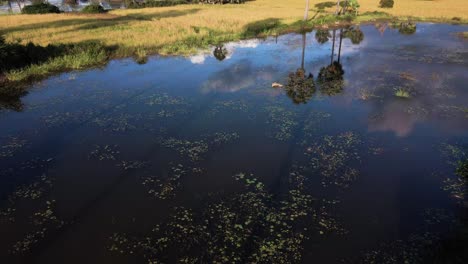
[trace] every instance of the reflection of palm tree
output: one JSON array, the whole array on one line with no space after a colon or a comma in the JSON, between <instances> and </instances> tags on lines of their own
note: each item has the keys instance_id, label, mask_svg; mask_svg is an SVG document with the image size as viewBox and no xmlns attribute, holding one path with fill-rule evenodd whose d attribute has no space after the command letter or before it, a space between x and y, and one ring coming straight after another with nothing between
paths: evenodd
<instances>
[{"instance_id":1,"label":"reflection of palm tree","mask_svg":"<svg viewBox=\"0 0 468 264\"><path fill-rule=\"evenodd\" d=\"M328 95L335 95L341 93L343 89L344 85L344 81L343 74L344 76L344 71L340 62L342 43L343 32L344 31L340 30L340 39L338 49L338 60L336 61L333 60L334 56L336 34L336 30L333 30L332 50L331 59L330 65L321 68L317 80L318 84L319 82L321 93Z\"/></svg>"},{"instance_id":2,"label":"reflection of palm tree","mask_svg":"<svg viewBox=\"0 0 468 264\"><path fill-rule=\"evenodd\" d=\"M213 52L214 57L217 59L217 60L222 61L226 58L228 53L227 49L223 46L216 46Z\"/></svg>"},{"instance_id":3,"label":"reflection of palm tree","mask_svg":"<svg viewBox=\"0 0 468 264\"><path fill-rule=\"evenodd\" d=\"M329 31L325 29L318 29L316 32L315 37L316 41L320 44L323 44L327 42L331 36Z\"/></svg>"},{"instance_id":4,"label":"reflection of palm tree","mask_svg":"<svg viewBox=\"0 0 468 264\"><path fill-rule=\"evenodd\" d=\"M287 84L285 88L287 94L292 100L296 104L307 103L312 96L315 92L315 83L312 74L306 75L304 69L299 69L294 73L290 73Z\"/></svg>"},{"instance_id":5,"label":"reflection of palm tree","mask_svg":"<svg viewBox=\"0 0 468 264\"><path fill-rule=\"evenodd\" d=\"M302 35L302 48L301 67L294 73L290 73L289 75L287 84L285 88L287 94L292 100L295 104L306 103L313 95L315 91L315 85L313 76L310 72L306 77L304 66L305 57L306 35L304 32Z\"/></svg>"},{"instance_id":6,"label":"reflection of palm tree","mask_svg":"<svg viewBox=\"0 0 468 264\"><path fill-rule=\"evenodd\" d=\"M345 28L344 34L343 32L345 38L349 38L351 40L352 44L360 44L364 39L364 34L362 30L361 31L359 27L357 27L352 26L346 29Z\"/></svg>"}]
</instances>

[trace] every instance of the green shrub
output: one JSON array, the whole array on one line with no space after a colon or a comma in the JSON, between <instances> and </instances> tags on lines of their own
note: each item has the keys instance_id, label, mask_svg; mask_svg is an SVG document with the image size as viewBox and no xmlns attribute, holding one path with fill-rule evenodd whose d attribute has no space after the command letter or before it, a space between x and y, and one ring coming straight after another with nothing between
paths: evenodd
<instances>
[{"instance_id":1,"label":"green shrub","mask_svg":"<svg viewBox=\"0 0 468 264\"><path fill-rule=\"evenodd\" d=\"M96 14L103 13L107 12L103 7L98 4L92 4L85 7L80 11L83 13L92 14Z\"/></svg>"},{"instance_id":2,"label":"green shrub","mask_svg":"<svg viewBox=\"0 0 468 264\"><path fill-rule=\"evenodd\" d=\"M26 6L22 9L22 13L25 14L41 14L56 13L60 13L60 11L58 7L48 3L38 3L32 5Z\"/></svg>"},{"instance_id":3,"label":"green shrub","mask_svg":"<svg viewBox=\"0 0 468 264\"><path fill-rule=\"evenodd\" d=\"M393 8L394 4L394 0L380 0L380 7L383 8Z\"/></svg>"},{"instance_id":4,"label":"green shrub","mask_svg":"<svg viewBox=\"0 0 468 264\"><path fill-rule=\"evenodd\" d=\"M146 1L142 3L140 2L130 1L127 3L127 7L135 9L139 8L152 7L160 7L173 6L187 4L190 2L194 2L193 1L179 0L146 0Z\"/></svg>"}]
</instances>

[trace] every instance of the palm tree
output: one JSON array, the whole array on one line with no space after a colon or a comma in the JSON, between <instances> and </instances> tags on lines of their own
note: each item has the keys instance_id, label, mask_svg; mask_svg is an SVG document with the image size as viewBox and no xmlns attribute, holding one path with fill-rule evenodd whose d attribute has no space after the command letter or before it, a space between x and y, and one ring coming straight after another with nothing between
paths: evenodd
<instances>
[{"instance_id":1,"label":"palm tree","mask_svg":"<svg viewBox=\"0 0 468 264\"><path fill-rule=\"evenodd\" d=\"M340 0L337 1L337 6L335 14L338 15L339 14Z\"/></svg>"},{"instance_id":2,"label":"palm tree","mask_svg":"<svg viewBox=\"0 0 468 264\"><path fill-rule=\"evenodd\" d=\"M306 4L304 17L304 21L307 21L308 20L309 6L309 1L311 0L306 0Z\"/></svg>"}]
</instances>

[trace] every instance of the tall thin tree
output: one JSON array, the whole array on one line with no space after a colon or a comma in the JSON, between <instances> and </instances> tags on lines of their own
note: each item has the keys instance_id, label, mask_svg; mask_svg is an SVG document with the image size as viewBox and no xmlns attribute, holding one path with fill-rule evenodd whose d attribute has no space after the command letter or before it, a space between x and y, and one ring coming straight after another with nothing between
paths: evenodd
<instances>
[{"instance_id":1,"label":"tall thin tree","mask_svg":"<svg viewBox=\"0 0 468 264\"><path fill-rule=\"evenodd\" d=\"M306 0L306 4L304 17L304 21L307 21L308 20L309 8L309 1L311 0Z\"/></svg>"}]
</instances>

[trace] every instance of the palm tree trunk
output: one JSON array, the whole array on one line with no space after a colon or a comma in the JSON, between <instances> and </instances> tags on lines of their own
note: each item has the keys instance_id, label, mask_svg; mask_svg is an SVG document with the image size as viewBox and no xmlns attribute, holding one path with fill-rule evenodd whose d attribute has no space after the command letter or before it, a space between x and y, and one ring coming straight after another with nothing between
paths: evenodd
<instances>
[{"instance_id":1,"label":"palm tree trunk","mask_svg":"<svg viewBox=\"0 0 468 264\"><path fill-rule=\"evenodd\" d=\"M333 63L334 51L335 45L336 29L334 29L333 32L333 39L332 48L331 61L330 65L334 64Z\"/></svg>"},{"instance_id":2,"label":"palm tree trunk","mask_svg":"<svg viewBox=\"0 0 468 264\"><path fill-rule=\"evenodd\" d=\"M306 38L306 33L303 33L302 36L302 54L301 69L304 70L304 66L305 54Z\"/></svg>"},{"instance_id":3,"label":"palm tree trunk","mask_svg":"<svg viewBox=\"0 0 468 264\"><path fill-rule=\"evenodd\" d=\"M338 58L338 63L340 63L341 50L342 46L343 30L344 29L340 29L340 41L339 45Z\"/></svg>"},{"instance_id":4,"label":"palm tree trunk","mask_svg":"<svg viewBox=\"0 0 468 264\"><path fill-rule=\"evenodd\" d=\"M306 0L306 4L304 17L304 21L307 21L308 20L309 6L309 0Z\"/></svg>"}]
</instances>

